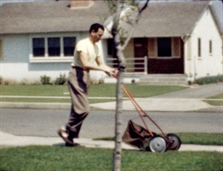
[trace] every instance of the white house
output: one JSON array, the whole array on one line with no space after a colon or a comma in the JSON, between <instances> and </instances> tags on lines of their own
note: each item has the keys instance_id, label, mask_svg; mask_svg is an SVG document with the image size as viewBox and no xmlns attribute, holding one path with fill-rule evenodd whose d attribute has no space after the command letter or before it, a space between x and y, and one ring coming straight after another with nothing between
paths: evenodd
<instances>
[{"instance_id":1,"label":"white house","mask_svg":"<svg viewBox=\"0 0 223 171\"><path fill-rule=\"evenodd\" d=\"M177 75L181 75L185 78L185 82L192 82L196 79L202 77L221 75L223 74L222 42L222 28L217 19L216 12L213 7L217 8L218 10L222 12L222 6L221 2L217 2L218 8L213 2L209 2L183 2L161 3L156 3L150 4L146 10L143 13L138 25L136 27L131 40L125 51L126 58L131 57L138 58L147 57L147 77L151 79L150 75L155 75L154 78L161 74L165 77L171 75L174 77ZM137 72L138 70L136 67L132 66L132 72ZM222 13L218 13L218 18L222 18Z\"/></svg>"},{"instance_id":2,"label":"white house","mask_svg":"<svg viewBox=\"0 0 223 171\"><path fill-rule=\"evenodd\" d=\"M21 82L23 81L34 82L40 81L40 76L47 75L53 79L57 78L61 74L68 74L75 44L81 38L88 36L88 30L90 25L95 22L103 22L103 19L110 15L107 5L102 1L70 1L51 1L47 2L35 2L4 4L0 8L1 17L0 22L0 75L3 79ZM146 75L155 75L160 74L173 75L177 74L183 76L186 84L189 81L193 82L195 79L206 76L213 76L223 74L222 41L222 31L212 7L212 2L174 2L170 3L151 3L143 13L140 21L136 28L128 45L124 52L126 59L131 58L136 59L140 57L146 57L147 68ZM112 44L110 38L105 38L100 43L101 50L103 51L103 59L108 60L113 54ZM137 64L133 64L132 68L129 72L134 73L139 71ZM95 73L92 75L98 79L103 79L104 75Z\"/></svg>"},{"instance_id":3,"label":"white house","mask_svg":"<svg viewBox=\"0 0 223 171\"><path fill-rule=\"evenodd\" d=\"M8 80L12 82L27 82L34 83L40 81L40 77L45 75L51 77L51 81L55 79L61 74L68 74L73 57L73 52L76 42L81 39L88 36L88 31L91 24L95 22L100 22L100 17L104 17L108 16L107 9L100 9L101 3L93 3L93 1L81 1L71 3L67 1L60 2L54 1L52 2L38 2L16 3L5 4L0 7L0 12L1 16L0 23L1 27L0 28L0 75L4 80ZM92 74L94 80L102 79L105 75L97 72ZM103 53L104 45L105 43L99 42L102 51ZM104 54L102 54L104 59Z\"/></svg>"}]
</instances>

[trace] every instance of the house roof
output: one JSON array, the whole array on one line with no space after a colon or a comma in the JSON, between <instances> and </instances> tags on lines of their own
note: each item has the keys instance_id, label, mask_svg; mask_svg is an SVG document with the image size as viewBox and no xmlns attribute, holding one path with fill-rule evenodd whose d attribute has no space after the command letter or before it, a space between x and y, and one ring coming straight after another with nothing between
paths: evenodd
<instances>
[{"instance_id":1,"label":"house roof","mask_svg":"<svg viewBox=\"0 0 223 171\"><path fill-rule=\"evenodd\" d=\"M109 16L109 10L106 4L102 0L97 0L89 8L69 8L69 1L39 2L33 2L9 4L5 4L0 7L0 34L42 33L59 32L88 31L90 25L95 22L101 22L100 17L103 19ZM143 11L142 16L133 34L134 37L155 37L180 36L190 34L195 26L196 21L200 18L202 14L209 6L209 2L184 2L162 3L150 3L147 9Z\"/></svg>"},{"instance_id":2,"label":"house roof","mask_svg":"<svg viewBox=\"0 0 223 171\"><path fill-rule=\"evenodd\" d=\"M52 2L29 2L23 3L5 4L0 7L0 34L7 34L30 33L37 33L60 32L88 31L90 25L95 22L100 22L100 17L106 17L109 15L108 10L102 0L97 2L98 3L94 3L90 6L85 8L82 7L72 8L69 7L70 1L54 1ZM100 7L103 5L103 8Z\"/></svg>"},{"instance_id":3,"label":"house roof","mask_svg":"<svg viewBox=\"0 0 223 171\"><path fill-rule=\"evenodd\" d=\"M178 36L189 35L192 31L195 26L196 22L198 21L202 14L208 6L209 2L203 2L183 2L161 3L157 3L149 4L148 8L143 12L140 20L137 27L136 28L134 34L134 36L141 37L145 37L145 35L149 37L155 37L162 36L166 37L171 36Z\"/></svg>"}]
</instances>

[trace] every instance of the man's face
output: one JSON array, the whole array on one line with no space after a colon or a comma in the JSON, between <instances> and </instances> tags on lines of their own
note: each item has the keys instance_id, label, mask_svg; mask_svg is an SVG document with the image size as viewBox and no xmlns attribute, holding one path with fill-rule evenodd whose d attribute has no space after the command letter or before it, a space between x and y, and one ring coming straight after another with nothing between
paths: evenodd
<instances>
[{"instance_id":1,"label":"man's face","mask_svg":"<svg viewBox=\"0 0 223 171\"><path fill-rule=\"evenodd\" d=\"M101 40L101 38L103 35L104 32L100 27L96 33L94 30L91 32L92 37L94 42L99 42L97 41Z\"/></svg>"}]
</instances>

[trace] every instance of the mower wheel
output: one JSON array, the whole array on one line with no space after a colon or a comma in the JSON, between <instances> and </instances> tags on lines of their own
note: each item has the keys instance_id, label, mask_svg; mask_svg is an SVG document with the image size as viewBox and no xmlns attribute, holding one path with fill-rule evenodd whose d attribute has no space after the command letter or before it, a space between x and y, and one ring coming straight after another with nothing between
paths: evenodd
<instances>
[{"instance_id":1,"label":"mower wheel","mask_svg":"<svg viewBox=\"0 0 223 171\"><path fill-rule=\"evenodd\" d=\"M150 139L149 146L151 151L154 152L165 152L166 150L167 144L166 146L166 141L163 137L159 135L156 135Z\"/></svg>"},{"instance_id":2,"label":"mower wheel","mask_svg":"<svg viewBox=\"0 0 223 171\"><path fill-rule=\"evenodd\" d=\"M169 141L167 146L167 150L178 150L180 148L181 144L181 140L176 134L170 133L171 134L167 134L168 139Z\"/></svg>"}]
</instances>

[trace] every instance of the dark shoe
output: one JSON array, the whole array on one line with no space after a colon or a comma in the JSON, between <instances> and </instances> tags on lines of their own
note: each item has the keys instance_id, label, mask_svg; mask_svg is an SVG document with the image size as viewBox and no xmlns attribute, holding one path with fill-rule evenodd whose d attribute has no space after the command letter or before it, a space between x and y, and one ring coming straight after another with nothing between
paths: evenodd
<instances>
[{"instance_id":1,"label":"dark shoe","mask_svg":"<svg viewBox=\"0 0 223 171\"><path fill-rule=\"evenodd\" d=\"M57 133L58 133L59 136L64 140L66 144L64 145L69 146L74 146L75 144L73 141L73 139L69 137L68 133L67 133L66 129L62 128L60 128Z\"/></svg>"},{"instance_id":2,"label":"dark shoe","mask_svg":"<svg viewBox=\"0 0 223 171\"><path fill-rule=\"evenodd\" d=\"M77 143L70 144L66 142L65 145L65 146L70 147L80 147L81 145Z\"/></svg>"}]
</instances>

